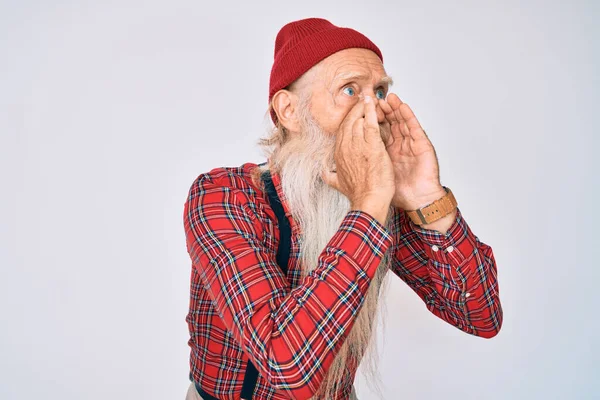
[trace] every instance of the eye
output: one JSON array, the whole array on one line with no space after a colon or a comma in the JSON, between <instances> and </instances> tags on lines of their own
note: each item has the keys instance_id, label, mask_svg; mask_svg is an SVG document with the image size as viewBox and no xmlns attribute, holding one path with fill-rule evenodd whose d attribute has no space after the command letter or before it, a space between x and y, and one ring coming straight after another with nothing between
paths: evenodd
<instances>
[{"instance_id":1,"label":"eye","mask_svg":"<svg viewBox=\"0 0 600 400\"><path fill-rule=\"evenodd\" d=\"M385 99L385 92L384 88L378 88L376 92L376 97L379 99Z\"/></svg>"},{"instance_id":2,"label":"eye","mask_svg":"<svg viewBox=\"0 0 600 400\"><path fill-rule=\"evenodd\" d=\"M354 96L355 94L355 90L351 87L345 87L343 90L344 93L350 96Z\"/></svg>"}]
</instances>

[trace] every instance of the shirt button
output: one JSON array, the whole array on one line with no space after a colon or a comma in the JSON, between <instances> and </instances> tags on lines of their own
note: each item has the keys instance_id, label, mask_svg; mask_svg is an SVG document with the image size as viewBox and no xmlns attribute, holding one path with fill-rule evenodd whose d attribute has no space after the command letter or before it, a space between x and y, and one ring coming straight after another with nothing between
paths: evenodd
<instances>
[{"instance_id":1,"label":"shirt button","mask_svg":"<svg viewBox=\"0 0 600 400\"><path fill-rule=\"evenodd\" d=\"M447 252L452 252L454 249L454 247L452 246L450 246L446 248Z\"/></svg>"},{"instance_id":2,"label":"shirt button","mask_svg":"<svg viewBox=\"0 0 600 400\"><path fill-rule=\"evenodd\" d=\"M468 292L466 294L465 292L465 297L468 297L466 298L470 297L471 294Z\"/></svg>"},{"instance_id":3,"label":"shirt button","mask_svg":"<svg viewBox=\"0 0 600 400\"><path fill-rule=\"evenodd\" d=\"M438 246L434 245L430 248L432 248L432 250L437 252L439 250Z\"/></svg>"}]
</instances>

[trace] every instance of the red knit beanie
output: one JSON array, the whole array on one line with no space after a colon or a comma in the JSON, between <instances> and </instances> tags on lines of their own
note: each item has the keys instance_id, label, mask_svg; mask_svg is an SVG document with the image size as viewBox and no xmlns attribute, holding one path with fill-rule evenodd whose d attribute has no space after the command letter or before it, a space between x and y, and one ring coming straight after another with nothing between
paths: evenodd
<instances>
[{"instance_id":1,"label":"red knit beanie","mask_svg":"<svg viewBox=\"0 0 600 400\"><path fill-rule=\"evenodd\" d=\"M364 35L350 28L339 27L324 19L316 18L309 18L301 20L294 21L283 26L276 37L274 59L270 77L269 103L276 92L287 87L316 64L325 58L339 51L349 48L364 48L374 51L383 63L383 58L380 49ZM270 114L274 123L278 119L273 109Z\"/></svg>"}]
</instances>

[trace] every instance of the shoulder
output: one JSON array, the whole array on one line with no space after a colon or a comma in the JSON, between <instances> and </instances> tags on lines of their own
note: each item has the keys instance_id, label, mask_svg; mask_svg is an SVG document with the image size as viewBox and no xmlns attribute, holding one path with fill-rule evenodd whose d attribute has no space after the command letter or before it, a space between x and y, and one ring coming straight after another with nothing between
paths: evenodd
<instances>
[{"instance_id":1,"label":"shoulder","mask_svg":"<svg viewBox=\"0 0 600 400\"><path fill-rule=\"evenodd\" d=\"M189 189L188 194L187 201L190 201L199 195L207 194L207 192L226 192L233 195L240 201L253 208L255 212L257 203L261 204L265 202L264 191L264 186L260 178L260 174L264 171L264 164L257 164L249 162L239 166L219 167L214 168L207 172L199 174L193 181Z\"/></svg>"},{"instance_id":2,"label":"shoulder","mask_svg":"<svg viewBox=\"0 0 600 400\"><path fill-rule=\"evenodd\" d=\"M205 208L209 203L211 208L211 218L216 218L215 214L229 217L234 214L236 219L243 219L262 226L259 230L264 237L265 244L273 249L276 244L275 239L275 226L276 216L270 206L260 175L264 169L264 164L245 163L237 167L218 167L197 176L191 184L184 206L184 220L188 221L198 217L198 211Z\"/></svg>"}]
</instances>

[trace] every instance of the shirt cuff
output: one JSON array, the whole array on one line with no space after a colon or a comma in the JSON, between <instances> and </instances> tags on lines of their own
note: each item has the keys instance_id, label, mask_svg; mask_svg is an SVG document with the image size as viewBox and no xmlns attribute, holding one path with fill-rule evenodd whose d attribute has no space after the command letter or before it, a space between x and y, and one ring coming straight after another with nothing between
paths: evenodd
<instances>
[{"instance_id":1,"label":"shirt cuff","mask_svg":"<svg viewBox=\"0 0 600 400\"><path fill-rule=\"evenodd\" d=\"M407 222L424 244L424 249L428 257L443 264L459 265L472 256L477 242L477 238L470 229L459 208L457 207L456 217L453 223L445 234L435 230L425 229L414 223L410 217L404 213L404 217Z\"/></svg>"}]
</instances>

